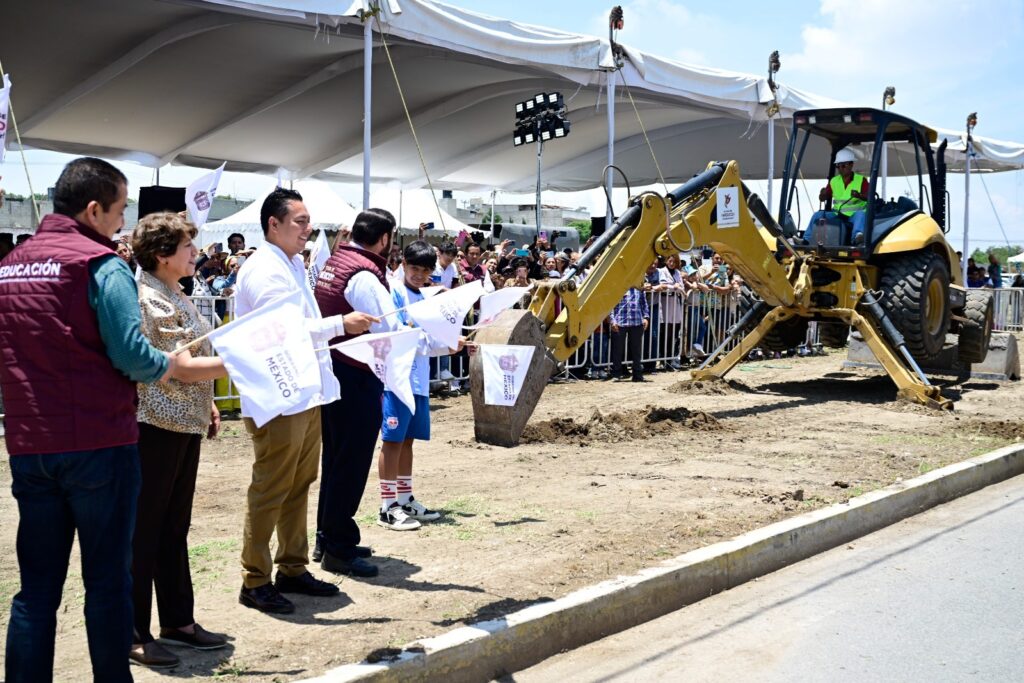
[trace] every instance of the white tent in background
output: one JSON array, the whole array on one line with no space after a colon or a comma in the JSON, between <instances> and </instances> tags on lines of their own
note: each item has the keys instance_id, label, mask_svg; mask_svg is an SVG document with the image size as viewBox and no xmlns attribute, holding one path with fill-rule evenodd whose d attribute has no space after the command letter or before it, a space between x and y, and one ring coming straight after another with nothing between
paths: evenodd
<instances>
[{"instance_id":1,"label":"white tent in background","mask_svg":"<svg viewBox=\"0 0 1024 683\"><path fill-rule=\"evenodd\" d=\"M358 212L346 202L336 195L326 182L311 179L294 182L294 189L302 195L304 204L309 212L313 228L335 231L344 226L350 228ZM263 244L263 235L260 220L260 213L264 197L276 187L276 183L271 182L259 198L238 212L221 220L209 223L201 228L197 242L204 247L214 242L223 242L226 248L227 237L231 234L237 232L245 236L247 247L255 247Z\"/></svg>"},{"instance_id":2,"label":"white tent in background","mask_svg":"<svg viewBox=\"0 0 1024 683\"><path fill-rule=\"evenodd\" d=\"M429 190L417 190L401 191L390 188L375 190L371 195L370 207L387 209L395 216L401 235L417 234L420 223L434 223L434 228L429 232L432 236L453 239L462 231L470 232L478 230L462 222L436 205ZM487 229L481 232L488 233Z\"/></svg>"},{"instance_id":3,"label":"white tent in background","mask_svg":"<svg viewBox=\"0 0 1024 683\"><path fill-rule=\"evenodd\" d=\"M1007 259L1007 263L1020 264L1024 264L1024 253L1012 256Z\"/></svg>"}]
</instances>

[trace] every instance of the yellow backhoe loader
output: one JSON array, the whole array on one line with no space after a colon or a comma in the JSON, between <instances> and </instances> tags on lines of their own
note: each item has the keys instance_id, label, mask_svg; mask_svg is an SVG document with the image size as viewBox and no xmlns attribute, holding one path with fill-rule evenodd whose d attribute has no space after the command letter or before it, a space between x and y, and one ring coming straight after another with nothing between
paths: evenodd
<instances>
[{"instance_id":1,"label":"yellow backhoe loader","mask_svg":"<svg viewBox=\"0 0 1024 683\"><path fill-rule=\"evenodd\" d=\"M851 327L857 331L897 386L899 397L935 408L951 408L951 404L929 380L919 365L940 353L948 333L957 334L960 362L973 363L985 360L992 328L993 306L989 293L965 289L956 253L945 239L945 144L934 153L935 132L905 117L871 108L806 110L795 114L777 219L743 183L736 162L711 162L701 174L664 196L651 191L632 198L629 207L559 280L538 283L527 309L505 311L494 324L477 332L477 342L532 345L538 349L515 407L495 406L484 403L481 359L471 358L470 371L476 438L482 442L514 447L551 374L583 344L631 286L638 286L653 259L707 245L723 256L758 297L694 374L695 379L721 378L756 346L793 347L805 337L808 321L818 321L825 345L844 345ZM870 165L867 199L851 216L834 209L828 202L811 216L805 230L799 230L798 178L809 139L825 140L830 151L827 178L835 175L835 154L851 149ZM876 196L881 150L888 141L916 160L917 196L887 201Z\"/></svg>"}]
</instances>

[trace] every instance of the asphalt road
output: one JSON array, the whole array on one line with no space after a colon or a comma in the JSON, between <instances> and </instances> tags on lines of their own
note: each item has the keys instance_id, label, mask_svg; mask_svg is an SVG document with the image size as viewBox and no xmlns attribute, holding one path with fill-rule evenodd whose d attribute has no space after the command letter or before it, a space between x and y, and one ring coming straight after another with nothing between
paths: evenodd
<instances>
[{"instance_id":1,"label":"asphalt road","mask_svg":"<svg viewBox=\"0 0 1024 683\"><path fill-rule=\"evenodd\" d=\"M501 680L511 683L560 683L584 681L857 681L1024 681L1024 479L1023 475L939 507L851 543L630 630L564 654Z\"/></svg>"}]
</instances>

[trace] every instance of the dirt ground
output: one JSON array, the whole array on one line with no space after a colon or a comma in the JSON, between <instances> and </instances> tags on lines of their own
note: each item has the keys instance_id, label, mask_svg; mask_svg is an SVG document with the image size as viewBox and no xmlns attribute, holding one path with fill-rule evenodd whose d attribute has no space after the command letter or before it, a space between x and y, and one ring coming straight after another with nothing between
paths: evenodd
<instances>
[{"instance_id":1,"label":"dirt ground","mask_svg":"<svg viewBox=\"0 0 1024 683\"><path fill-rule=\"evenodd\" d=\"M373 581L333 577L314 566L313 573L338 582L343 595L330 600L296 596L297 613L280 618L238 606L240 537L252 452L242 424L229 421L221 438L204 446L190 540L198 622L232 637L228 649L206 653L179 650L183 665L163 673L133 667L137 681L177 678L285 681L315 675L340 664L359 661L376 651L558 597L580 587L623 574L786 517L831 504L1024 438L1019 412L1024 402L1024 384L981 381L945 382L945 394L957 400L955 413L939 413L895 401L895 389L886 377L841 371L841 354L743 364L733 371L730 384L688 384L683 373L651 373L649 383L575 382L549 385L520 446L509 450L475 443L469 397L435 401L432 410L434 440L416 447L415 488L418 498L445 516L417 532L397 533L374 525L378 486L373 472L360 512L365 541L372 545L382 573ZM89 670L82 610L84 597L76 555L72 562L58 625L56 680L87 680ZM15 544L17 513L13 499L7 493L0 497L0 631L5 632L10 600L18 586ZM0 485L10 486L9 467L0 460ZM318 484L314 485L309 509L312 526Z\"/></svg>"}]
</instances>

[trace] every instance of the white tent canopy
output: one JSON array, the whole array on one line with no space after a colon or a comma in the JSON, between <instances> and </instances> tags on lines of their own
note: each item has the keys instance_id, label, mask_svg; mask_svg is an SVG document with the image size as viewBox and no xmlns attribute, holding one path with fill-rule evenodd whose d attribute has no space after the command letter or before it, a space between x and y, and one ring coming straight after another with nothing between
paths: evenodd
<instances>
[{"instance_id":1,"label":"white tent canopy","mask_svg":"<svg viewBox=\"0 0 1024 683\"><path fill-rule=\"evenodd\" d=\"M1024 253L1009 257L1007 260L1008 263L1019 263L1024 264Z\"/></svg>"},{"instance_id":2,"label":"white tent canopy","mask_svg":"<svg viewBox=\"0 0 1024 683\"><path fill-rule=\"evenodd\" d=\"M314 229L337 230L342 227L351 227L357 214L355 209L335 194L327 184L321 181L310 179L294 182L294 189L302 195L304 204L310 214L311 224ZM242 233L245 237L247 247L257 247L263 244L263 235L260 219L263 198L275 188L276 183L269 183L266 191L261 194L259 198L236 213L218 221L208 223L201 228L196 242L204 247L215 242L222 242L226 247L227 237L233 233Z\"/></svg>"},{"instance_id":3,"label":"white tent canopy","mask_svg":"<svg viewBox=\"0 0 1024 683\"><path fill-rule=\"evenodd\" d=\"M348 182L362 182L362 25L351 14L362 4L325 0L106 0L102 3L52 0L17 4L0 24L3 63L14 83L12 98L24 143L30 147L140 161L153 166L174 163L213 168L226 159L228 170L317 177ZM438 188L531 191L537 179L533 146L512 147L513 105L539 92L561 91L567 102L571 134L544 147L544 189L577 190L599 186L606 158L607 120L603 91L612 61L608 39L567 33L490 17L427 0L387 0L381 19L431 176ZM623 82L629 86L668 183L675 184L702 170L710 159L737 158L747 178L767 175L766 107L771 95L764 78L682 64L627 47L616 99L616 161L634 187L659 181ZM373 87L373 181L416 189L426 181L375 24ZM980 165L1004 169L1024 166L1024 145L976 139ZM836 102L784 87L778 93L783 119L799 108L833 106ZM787 136L776 135L776 158L782 160ZM102 36L102 40L80 40L83 35Z\"/></svg>"}]
</instances>

